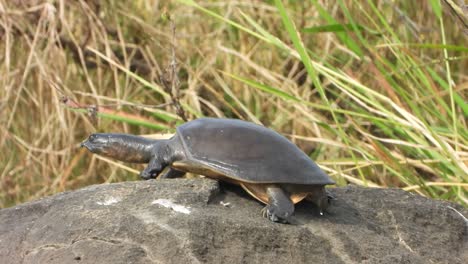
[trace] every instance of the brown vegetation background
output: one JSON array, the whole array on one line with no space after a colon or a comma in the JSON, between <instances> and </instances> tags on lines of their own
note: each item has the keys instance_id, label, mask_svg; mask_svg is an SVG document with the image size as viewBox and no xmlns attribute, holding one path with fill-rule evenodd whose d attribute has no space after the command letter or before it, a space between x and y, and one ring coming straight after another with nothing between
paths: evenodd
<instances>
[{"instance_id":1,"label":"brown vegetation background","mask_svg":"<svg viewBox=\"0 0 468 264\"><path fill-rule=\"evenodd\" d=\"M132 1L0 0L0 202L2 208L44 196L93 184L138 179L136 172L142 165L121 164L93 156L78 146L92 132L117 132L137 134L171 133L182 121L174 105L175 98L189 120L204 116L239 118L263 124L284 134L314 159L341 185L351 183L369 186L405 188L423 195L466 203L468 150L465 111L468 85L467 38L463 15L467 8L451 1L456 10L442 0L440 20L429 1L375 1L375 6L363 1L282 1L288 17L284 18L278 3L271 1L164 1L144 0ZM179 83L176 97L162 85L160 77L174 59ZM287 18L294 23L309 58L301 57L292 32L287 30ZM319 34L305 31L323 25L349 25L351 17L359 27L329 28ZM306 67L309 61L315 69L316 76ZM176 33L172 32L171 24L175 25Z\"/></svg>"}]
</instances>

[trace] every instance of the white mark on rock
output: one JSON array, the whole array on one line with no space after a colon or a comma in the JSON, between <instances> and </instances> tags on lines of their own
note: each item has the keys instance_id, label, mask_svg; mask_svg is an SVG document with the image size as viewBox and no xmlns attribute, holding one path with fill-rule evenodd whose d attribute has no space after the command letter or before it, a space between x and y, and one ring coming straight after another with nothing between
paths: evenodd
<instances>
[{"instance_id":1,"label":"white mark on rock","mask_svg":"<svg viewBox=\"0 0 468 264\"><path fill-rule=\"evenodd\" d=\"M407 244L403 238L401 232L400 234L399 226L396 221L396 219L392 211L390 210L388 210L391 219L390 219L395 228L396 234L398 237L399 243L401 244L410 251L413 252L414 252L411 247Z\"/></svg>"},{"instance_id":2,"label":"white mark on rock","mask_svg":"<svg viewBox=\"0 0 468 264\"><path fill-rule=\"evenodd\" d=\"M99 205L105 205L105 206L114 204L119 202L122 200L119 198L111 197L101 202L95 202Z\"/></svg>"},{"instance_id":3,"label":"white mark on rock","mask_svg":"<svg viewBox=\"0 0 468 264\"><path fill-rule=\"evenodd\" d=\"M169 208L177 212L183 213L186 214L190 214L191 212L189 208L182 205L176 204L171 201L172 200L164 199L156 199L158 200L154 200L151 204L158 204L167 208Z\"/></svg>"},{"instance_id":4,"label":"white mark on rock","mask_svg":"<svg viewBox=\"0 0 468 264\"><path fill-rule=\"evenodd\" d=\"M221 205L225 207L229 207L232 205L228 202L226 202L220 201L220 205Z\"/></svg>"}]
</instances>

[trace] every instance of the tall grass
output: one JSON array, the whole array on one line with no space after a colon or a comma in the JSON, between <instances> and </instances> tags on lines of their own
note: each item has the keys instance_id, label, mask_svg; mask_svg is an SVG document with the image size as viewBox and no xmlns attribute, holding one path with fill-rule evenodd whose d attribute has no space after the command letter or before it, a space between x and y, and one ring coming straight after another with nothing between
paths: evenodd
<instances>
[{"instance_id":1,"label":"tall grass","mask_svg":"<svg viewBox=\"0 0 468 264\"><path fill-rule=\"evenodd\" d=\"M334 1L210 2L181 1L165 2L146 0L124 2L78 1L71 3L0 0L1 24L0 112L0 208L43 196L96 183L138 179L136 173L142 166L122 164L89 154L78 148L79 143L92 131L114 131L138 134L170 133L181 121L173 107L171 97L161 85L158 77L170 62L171 46L175 47L181 82L180 101L190 119L206 116L239 118L266 125L286 135L314 159L342 186L349 183L375 187L397 187L427 196L467 204L468 132L466 128L468 75L467 49L463 26L446 5L438 1L419 2L365 1L343 0ZM168 14L176 24L175 44L169 25Z\"/></svg>"}]
</instances>

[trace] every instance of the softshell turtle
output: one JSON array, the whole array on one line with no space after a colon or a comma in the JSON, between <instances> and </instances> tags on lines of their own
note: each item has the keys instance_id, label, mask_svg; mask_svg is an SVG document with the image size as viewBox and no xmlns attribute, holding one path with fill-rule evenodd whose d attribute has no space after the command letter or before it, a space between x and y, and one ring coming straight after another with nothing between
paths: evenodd
<instances>
[{"instance_id":1,"label":"softshell turtle","mask_svg":"<svg viewBox=\"0 0 468 264\"><path fill-rule=\"evenodd\" d=\"M251 195L267 206L262 210L263 216L275 222L287 222L294 211L294 204L306 198L316 204L320 209L320 213L328 207L330 197L323 186L335 183L310 158L295 145L283 136L272 130L256 124L244 121L232 119L200 118L186 123L178 127L176 133L172 138L165 140L153 140L134 135L105 133L92 134L82 145L92 152L126 162L143 163L150 163L139 175L144 179L156 178L165 168L169 167L160 178L174 178L183 176L185 172L192 172L216 179L240 185Z\"/></svg>"}]
</instances>

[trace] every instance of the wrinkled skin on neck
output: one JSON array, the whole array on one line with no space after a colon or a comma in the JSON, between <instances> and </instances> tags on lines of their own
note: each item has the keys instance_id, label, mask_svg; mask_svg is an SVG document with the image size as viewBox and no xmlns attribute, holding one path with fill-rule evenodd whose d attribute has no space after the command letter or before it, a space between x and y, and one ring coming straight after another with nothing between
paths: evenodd
<instances>
[{"instance_id":1,"label":"wrinkled skin on neck","mask_svg":"<svg viewBox=\"0 0 468 264\"><path fill-rule=\"evenodd\" d=\"M125 134L101 133L97 133L89 136L88 139L81 143L81 147L86 147L90 152L126 162L139 163L148 163L156 150L159 146L164 144L165 140L160 141L143 138L143 137Z\"/></svg>"},{"instance_id":2,"label":"wrinkled skin on neck","mask_svg":"<svg viewBox=\"0 0 468 264\"><path fill-rule=\"evenodd\" d=\"M88 139L81 143L81 147L86 147L90 152L126 162L139 163L148 163L146 168L140 172L140 176L144 179L156 178L162 170L176 160L184 159L185 157L182 144L177 136L167 140L153 140L138 136L126 134L99 133L90 135Z\"/></svg>"}]
</instances>

